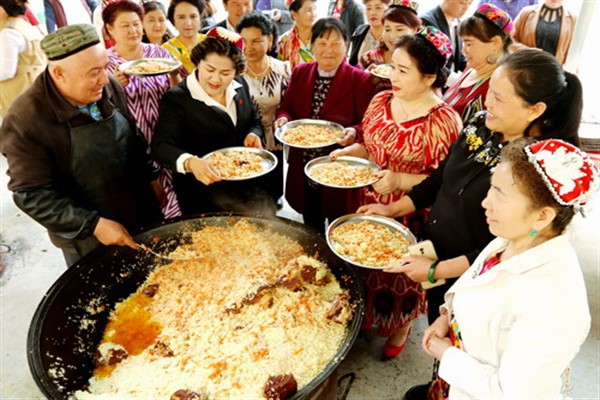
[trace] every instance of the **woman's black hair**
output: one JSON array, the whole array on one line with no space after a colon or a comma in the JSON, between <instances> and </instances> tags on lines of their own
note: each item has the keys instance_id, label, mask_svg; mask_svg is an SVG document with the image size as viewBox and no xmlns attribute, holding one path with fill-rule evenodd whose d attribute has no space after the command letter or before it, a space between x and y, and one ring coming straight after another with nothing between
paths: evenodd
<instances>
[{"instance_id":1,"label":"woman's black hair","mask_svg":"<svg viewBox=\"0 0 600 400\"><path fill-rule=\"evenodd\" d=\"M149 1L143 3L143 7L144 15L146 15L151 12L156 11L161 11L166 17L166 11L163 4L157 1ZM171 38L167 30L162 38L163 44ZM149 40L144 29L144 33L142 38L142 42L149 43Z\"/></svg>"},{"instance_id":2,"label":"woman's black hair","mask_svg":"<svg viewBox=\"0 0 600 400\"><path fill-rule=\"evenodd\" d=\"M514 52L499 62L499 66L505 69L517 95L527 103L532 105L542 102L546 104L546 109L543 114L531 123L525 134L533 136L539 139L558 138L579 146L579 137L578 133L583 107L583 92L581 83L577 76L565 71L555 57L550 54L538 49L525 49Z\"/></svg>"},{"instance_id":3,"label":"woman's black hair","mask_svg":"<svg viewBox=\"0 0 600 400\"><path fill-rule=\"evenodd\" d=\"M0 0L0 6L2 6L7 14L11 17L18 17L26 13L26 6L24 1L20 0Z\"/></svg>"},{"instance_id":4,"label":"woman's black hair","mask_svg":"<svg viewBox=\"0 0 600 400\"><path fill-rule=\"evenodd\" d=\"M311 45L319 38L323 37L329 32L333 31L337 32L340 37L345 41L346 45L350 44L349 43L349 35L347 30L345 26L339 19L331 17L323 18L316 21L312 28Z\"/></svg>"},{"instance_id":5,"label":"woman's black hair","mask_svg":"<svg viewBox=\"0 0 600 400\"><path fill-rule=\"evenodd\" d=\"M210 36L209 36L196 45L192 50L190 59L196 66L210 54L214 53L218 55L228 57L233 61L237 76L243 73L246 67L246 60L242 50L227 40Z\"/></svg>"},{"instance_id":6,"label":"woman's black hair","mask_svg":"<svg viewBox=\"0 0 600 400\"><path fill-rule=\"evenodd\" d=\"M513 41L511 35L497 26L486 18L476 14L460 22L459 30L459 36L470 36L474 37L482 42L487 43L491 42L495 36L500 36L502 40L504 53L508 53L509 47Z\"/></svg>"},{"instance_id":7,"label":"woman's black hair","mask_svg":"<svg viewBox=\"0 0 600 400\"><path fill-rule=\"evenodd\" d=\"M259 28L263 36L273 36L272 45L267 54L272 57L277 57L277 49L278 27L263 13L254 11L256 12L248 13L241 17L236 27L236 30L239 34L245 28Z\"/></svg>"},{"instance_id":8,"label":"woman's black hair","mask_svg":"<svg viewBox=\"0 0 600 400\"><path fill-rule=\"evenodd\" d=\"M289 10L290 12L295 11L293 12L298 12L300 8L304 5L305 2L309 1L316 2L316 0L294 0L291 5L290 3Z\"/></svg>"},{"instance_id":9,"label":"woman's black hair","mask_svg":"<svg viewBox=\"0 0 600 400\"><path fill-rule=\"evenodd\" d=\"M436 78L432 85L433 88L443 88L445 85L450 72L445 68L446 60L439 52L432 43L419 34L412 35L403 35L398 38L394 44L394 49L403 48L414 61L420 73L426 75L435 75Z\"/></svg>"},{"instance_id":10,"label":"woman's black hair","mask_svg":"<svg viewBox=\"0 0 600 400\"><path fill-rule=\"evenodd\" d=\"M175 10L176 6L182 3L189 3L197 8L201 19L204 17L205 10L207 6L205 0L171 0L167 12L167 17L169 21L173 24L175 24L174 17Z\"/></svg>"},{"instance_id":11,"label":"woman's black hair","mask_svg":"<svg viewBox=\"0 0 600 400\"><path fill-rule=\"evenodd\" d=\"M158 10L162 11L165 16L166 16L166 10L164 6L161 2L157 1L147 1L142 4L142 5L144 12L144 14Z\"/></svg>"}]
</instances>

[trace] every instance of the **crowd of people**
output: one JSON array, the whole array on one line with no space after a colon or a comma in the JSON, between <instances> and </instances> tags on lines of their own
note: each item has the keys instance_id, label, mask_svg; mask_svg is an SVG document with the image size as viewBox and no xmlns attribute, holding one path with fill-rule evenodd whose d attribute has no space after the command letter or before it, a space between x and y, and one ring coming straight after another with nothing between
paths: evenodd
<instances>
[{"instance_id":1,"label":"crowd of people","mask_svg":"<svg viewBox=\"0 0 600 400\"><path fill-rule=\"evenodd\" d=\"M62 250L69 267L99 245L137 246L129 232L166 218L220 211L249 212L273 217L284 199L316 231L323 232L328 222L355 211L398 219L420 239L432 241L439 260L410 255L403 266L389 270L359 270L365 287L366 311L361 327L388 338L381 352L385 361L401 354L415 319L426 312L430 323L421 345L436 360L432 382L411 388L406 399L556 397L560 391L560 377L586 337L591 322L580 267L564 233L570 221L599 188L598 168L578 149L583 89L578 77L563 70L576 19L558 0L531 5L528 1L482 1L471 16L464 16L472 0L441 0L440 5L419 15L417 1L397 0L330 0L328 17L317 19L316 0L223 0L228 17L214 22L214 5L204 0L172 0L166 9L161 2L122 0L100 4L101 30L89 24L68 24L44 36L23 18L28 4L22 0L0 0L2 53L0 150L8 162L9 188L18 207L47 229L53 243ZM365 188L347 190L322 186L305 176L304 165L318 156L364 158L380 166L376 183ZM232 145L266 149L277 156L278 168L258 178L238 182L224 181L204 155ZM333 122L343 126L343 135L335 145L314 149L284 148L273 133L290 121L309 118ZM165 74L138 77L119 66L142 58L177 60L181 66ZM392 70L389 80L370 72L383 63ZM442 280L447 283L424 291L421 282Z\"/></svg>"}]
</instances>

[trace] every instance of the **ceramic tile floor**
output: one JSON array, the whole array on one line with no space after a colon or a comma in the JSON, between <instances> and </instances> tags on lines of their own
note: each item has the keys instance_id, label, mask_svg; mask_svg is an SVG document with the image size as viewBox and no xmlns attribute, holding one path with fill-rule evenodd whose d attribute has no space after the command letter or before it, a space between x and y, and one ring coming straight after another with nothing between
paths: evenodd
<instances>
[{"instance_id":1,"label":"ceramic tile floor","mask_svg":"<svg viewBox=\"0 0 600 400\"><path fill-rule=\"evenodd\" d=\"M62 254L51 245L43 229L15 207L6 186L6 160L0 155L0 244L10 245L11 250L8 254L0 254L0 262L4 262L8 269L0 283L0 399L44 399L30 375L26 357L26 336L33 313L47 290L65 270ZM416 321L406 347L402 354L394 360L386 362L378 361L384 339L378 337L374 331L358 338L350 353L339 369L340 385L337 399L401 399L405 390L415 384L423 383L430 377L431 359L421 350L420 343L427 318L422 317ZM580 218L576 220L570 233L581 260L586 278L588 294L593 321L591 332L573 364L571 397L578 399L600 399L600 311L599 278L600 207L598 203L593 213L585 220ZM297 219L298 215L287 207L279 214L288 218Z\"/></svg>"}]
</instances>

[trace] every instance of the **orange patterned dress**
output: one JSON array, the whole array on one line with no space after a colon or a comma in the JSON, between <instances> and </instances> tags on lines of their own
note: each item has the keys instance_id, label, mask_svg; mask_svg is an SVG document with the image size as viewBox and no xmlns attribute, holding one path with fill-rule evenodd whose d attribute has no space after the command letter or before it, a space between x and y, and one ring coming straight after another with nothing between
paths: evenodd
<instances>
[{"instance_id":1,"label":"orange patterned dress","mask_svg":"<svg viewBox=\"0 0 600 400\"><path fill-rule=\"evenodd\" d=\"M372 160L383 169L414 174L430 174L448 154L450 144L456 140L462 128L461 118L456 111L444 103L432 107L426 115L399 124L393 120L391 111L392 91L383 91L374 97L368 107L363 119L363 137L358 140L367 150ZM425 294L419 283L413 281L404 274L393 274L375 270L360 269L361 275L365 283L367 298L364 326L377 325L380 336L390 336L405 324L426 311ZM400 199L405 193L399 190L383 196L368 186L364 191L363 204L374 203L389 204ZM427 215L427 211L422 211L406 217L401 221L410 228L418 236L418 226Z\"/></svg>"}]
</instances>

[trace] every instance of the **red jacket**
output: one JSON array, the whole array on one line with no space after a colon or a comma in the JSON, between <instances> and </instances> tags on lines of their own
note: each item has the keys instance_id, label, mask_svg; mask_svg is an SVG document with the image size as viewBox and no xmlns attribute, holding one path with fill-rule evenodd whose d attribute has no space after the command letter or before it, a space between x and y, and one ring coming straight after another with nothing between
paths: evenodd
<instances>
[{"instance_id":1,"label":"red jacket","mask_svg":"<svg viewBox=\"0 0 600 400\"><path fill-rule=\"evenodd\" d=\"M329 89L325 102L321 110L320 119L326 120L338 123L345 127L353 127L360 133L362 132L361 123L363 115L375 93L375 89L372 83L370 74L350 65L345 60L338 69ZM311 117L314 84L317 74L317 62L302 64L294 68L291 79L277 114L277 118L285 117L290 121Z\"/></svg>"},{"instance_id":2,"label":"red jacket","mask_svg":"<svg viewBox=\"0 0 600 400\"><path fill-rule=\"evenodd\" d=\"M362 135L361 123L365 112L376 90L371 81L370 74L350 65L345 60L337 70L318 118L338 123L345 127L352 127L356 129L358 135ZM300 64L293 71L290 83L287 89L277 114L277 118L285 117L290 121L307 118L311 118L314 83L317 76L317 62ZM286 184L286 198L293 209L304 214L306 203L304 167L308 153L296 148L290 148L288 159L289 166ZM360 204L360 190L335 189L323 187L320 202L322 213L331 220L341 215L355 211ZM310 153L311 158L328 154L337 147L330 146Z\"/></svg>"}]
</instances>

